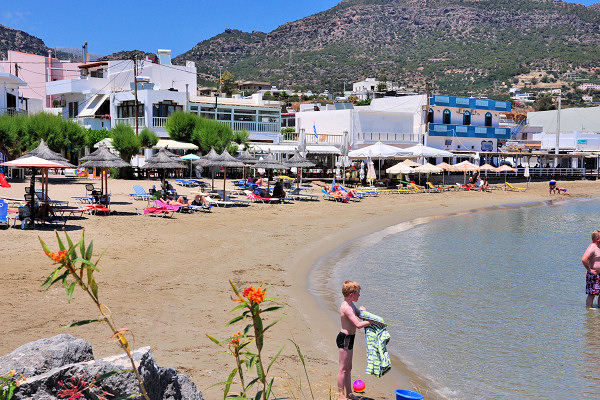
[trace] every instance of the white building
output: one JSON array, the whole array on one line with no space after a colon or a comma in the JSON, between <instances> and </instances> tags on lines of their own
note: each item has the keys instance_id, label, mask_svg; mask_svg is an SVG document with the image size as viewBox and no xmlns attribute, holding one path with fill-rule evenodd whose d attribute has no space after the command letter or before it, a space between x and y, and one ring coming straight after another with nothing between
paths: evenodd
<instances>
[{"instance_id":1,"label":"white building","mask_svg":"<svg viewBox=\"0 0 600 400\"><path fill-rule=\"evenodd\" d=\"M393 90L397 90L390 81L384 82L381 82L374 78L367 78L363 81L353 83L352 92L344 92L344 95L352 95L356 96L361 100L369 99L374 97L374 93L378 91L378 86L382 83L386 86L386 91Z\"/></svg>"},{"instance_id":2,"label":"white building","mask_svg":"<svg viewBox=\"0 0 600 400\"><path fill-rule=\"evenodd\" d=\"M23 98L20 96L19 91L20 87L26 86L26 82L14 75L6 72L0 67L0 115L4 114L15 115L23 113L27 113L27 104L23 102Z\"/></svg>"}]
</instances>

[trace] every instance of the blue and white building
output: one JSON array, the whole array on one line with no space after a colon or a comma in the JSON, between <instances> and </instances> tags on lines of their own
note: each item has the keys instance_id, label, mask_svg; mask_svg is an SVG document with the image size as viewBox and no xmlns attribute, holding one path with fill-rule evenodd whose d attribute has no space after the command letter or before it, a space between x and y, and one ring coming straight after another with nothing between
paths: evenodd
<instances>
[{"instance_id":1,"label":"blue and white building","mask_svg":"<svg viewBox=\"0 0 600 400\"><path fill-rule=\"evenodd\" d=\"M510 139L511 135L511 128L499 127L501 116L511 111L511 104L508 102L484 99L437 95L430 96L429 107L427 114L428 133L425 137L426 145L437 148L447 150L473 151L480 152L498 152L498 143Z\"/></svg>"}]
</instances>

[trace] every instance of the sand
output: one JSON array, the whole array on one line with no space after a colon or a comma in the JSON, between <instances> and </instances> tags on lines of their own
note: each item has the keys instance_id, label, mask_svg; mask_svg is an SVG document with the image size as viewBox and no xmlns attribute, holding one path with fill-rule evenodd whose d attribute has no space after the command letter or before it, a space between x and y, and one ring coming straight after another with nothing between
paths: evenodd
<instances>
[{"instance_id":1,"label":"sand","mask_svg":"<svg viewBox=\"0 0 600 400\"><path fill-rule=\"evenodd\" d=\"M94 254L107 250L99 265L101 272L97 274L100 298L112 311L118 325L135 333L135 346L150 346L158 364L189 374L208 400L222 398L222 388L210 386L225 379L234 366L232 357L222 353L205 335L209 334L223 340L244 328L242 323L229 327L224 325L235 315L229 312L234 306L229 280L240 286L270 284L268 295L279 298L274 303L286 306L283 311L265 316L270 322L282 314L286 316L266 334L264 353L270 358L283 346L286 346L271 372L276 377L275 396L297 398L311 398L294 346L288 338L298 343L306 359L315 398L324 399L336 391L337 355L334 338L339 329L334 302L341 302L341 294L323 293L324 299L318 301L308 287L308 274L319 260L346 242L395 224L421 217L452 214L498 205L544 202L550 200L600 195L600 183L595 181L559 182L559 186L568 187L571 196L549 195L546 182L532 183L526 192L450 192L425 194L387 195L347 204L326 201L268 205L258 204L243 208L213 208L213 213L177 214L171 219L136 215L135 209L144 207L146 202L131 199L132 184L141 184L146 190L158 181L109 180L114 216L93 215L69 222L66 229L73 238L79 238L84 227L87 241L94 239ZM32 231L12 229L0 231L2 242L0 297L3 320L1 330L0 354L6 354L23 343L66 332L92 342L96 358L116 353L118 349L105 326L92 325L64 330L60 326L98 316L90 300L79 290L68 305L64 289L59 285L45 292L39 287L53 268L51 261L42 252L38 235L52 247L57 249L53 230L48 228ZM361 332L356 343L353 379L365 379L367 386L366 397L376 399L393 398L395 388L420 389L429 400L439 398L426 379L416 375L394 357L392 372L381 378L365 376L364 336ZM50 184L50 198L63 200L85 195L84 183L100 181L73 178L52 180ZM0 189L0 196L22 198L27 181ZM189 194L193 189L177 187L179 192ZM318 272L326 275L327 269Z\"/></svg>"}]
</instances>

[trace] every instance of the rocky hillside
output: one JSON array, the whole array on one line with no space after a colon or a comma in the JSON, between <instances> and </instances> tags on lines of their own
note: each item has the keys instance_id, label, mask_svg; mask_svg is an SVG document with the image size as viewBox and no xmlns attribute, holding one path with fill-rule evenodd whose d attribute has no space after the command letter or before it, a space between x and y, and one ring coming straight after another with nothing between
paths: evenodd
<instances>
[{"instance_id":1,"label":"rocky hillside","mask_svg":"<svg viewBox=\"0 0 600 400\"><path fill-rule=\"evenodd\" d=\"M230 30L197 44L193 49L175 58L174 62L195 61L202 79L213 80L218 76L219 66L229 70L238 78L264 80L280 86L294 86L316 90L340 91L344 83L370 76L384 76L407 86L423 87L425 80L434 81L438 89L455 92L492 87L533 69L553 70L600 67L600 10L597 5L589 7L552 0L344 0L331 9L281 26L269 33Z\"/></svg>"},{"instance_id":2,"label":"rocky hillside","mask_svg":"<svg viewBox=\"0 0 600 400\"><path fill-rule=\"evenodd\" d=\"M0 25L0 57L7 57L7 50L11 50L47 56L49 50L42 40L23 31Z\"/></svg>"}]
</instances>

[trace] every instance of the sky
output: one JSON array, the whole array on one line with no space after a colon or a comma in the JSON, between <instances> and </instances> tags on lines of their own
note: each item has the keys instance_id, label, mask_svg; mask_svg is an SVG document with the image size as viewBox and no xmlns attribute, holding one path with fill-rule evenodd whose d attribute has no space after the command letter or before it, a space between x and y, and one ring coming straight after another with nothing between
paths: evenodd
<instances>
[{"instance_id":1,"label":"sky","mask_svg":"<svg viewBox=\"0 0 600 400\"><path fill-rule=\"evenodd\" d=\"M106 55L123 50L141 50L154 53L158 49L171 49L173 57L188 51L198 43L221 33L227 28L249 32L256 30L268 33L284 23L294 21L328 9L338 4L340 0L304 0L300 1L262 0L194 0L190 1L176 0L145 0L141 1L121 0L105 0L100 2L63 0L59 2L34 0L18 1L1 0L0 24L24 31L43 40L48 47L72 47L81 48L84 42L88 41L88 52ZM568 0L574 3L590 5L600 0Z\"/></svg>"}]
</instances>

